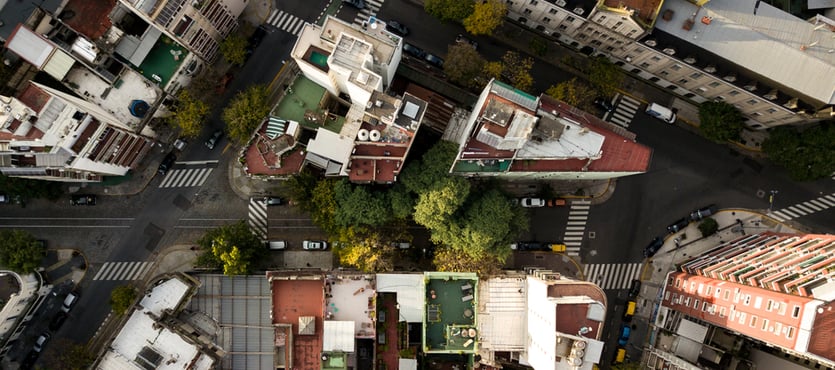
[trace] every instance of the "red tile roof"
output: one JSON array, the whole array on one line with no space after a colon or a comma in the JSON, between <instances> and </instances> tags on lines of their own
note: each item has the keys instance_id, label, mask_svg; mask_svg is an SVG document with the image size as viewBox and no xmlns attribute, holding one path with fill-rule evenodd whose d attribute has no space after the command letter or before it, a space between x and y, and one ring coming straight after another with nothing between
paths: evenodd
<instances>
[{"instance_id":1,"label":"red tile roof","mask_svg":"<svg viewBox=\"0 0 835 370\"><path fill-rule=\"evenodd\" d=\"M274 324L282 323L292 325L293 331L293 364L289 368L304 369L319 369L321 364L320 357L323 345L324 282L321 277L306 277L302 279L289 280L289 276L287 280L279 278L271 279L272 291L272 320ZM313 316L315 320L315 335L299 335L299 320L300 316Z\"/></svg>"},{"instance_id":2,"label":"red tile roof","mask_svg":"<svg viewBox=\"0 0 835 370\"><path fill-rule=\"evenodd\" d=\"M52 96L32 83L31 83L26 86L26 88L18 94L17 99L37 113L41 111Z\"/></svg>"},{"instance_id":3,"label":"red tile roof","mask_svg":"<svg viewBox=\"0 0 835 370\"><path fill-rule=\"evenodd\" d=\"M558 332L575 334L583 327L591 327L593 330L591 335L599 339L605 322L586 319L590 304L558 304L556 314L556 329ZM548 297L558 298L561 297L569 297L586 296L605 305L607 301L605 294L598 286L588 282L566 282L562 281L548 286Z\"/></svg>"},{"instance_id":4,"label":"red tile roof","mask_svg":"<svg viewBox=\"0 0 835 370\"><path fill-rule=\"evenodd\" d=\"M282 135L273 140L266 136L267 120L265 120L257 132L257 136L244 151L245 169L248 174L264 176L277 176L281 177L295 174L300 171L304 162L303 148L294 148L280 156L276 154L276 150L279 146L286 147L295 145L295 138L289 135Z\"/></svg>"},{"instance_id":5,"label":"red tile roof","mask_svg":"<svg viewBox=\"0 0 835 370\"><path fill-rule=\"evenodd\" d=\"M835 306L835 302L830 302L822 306L815 318L812 333L810 340L808 352L812 353L835 362Z\"/></svg>"},{"instance_id":6,"label":"red tile roof","mask_svg":"<svg viewBox=\"0 0 835 370\"><path fill-rule=\"evenodd\" d=\"M117 0L69 0L61 14L67 14L71 11L75 14L72 18L63 18L64 23L77 32L85 36L91 40L97 40L107 32L112 26L109 15L115 6Z\"/></svg>"}]
</instances>

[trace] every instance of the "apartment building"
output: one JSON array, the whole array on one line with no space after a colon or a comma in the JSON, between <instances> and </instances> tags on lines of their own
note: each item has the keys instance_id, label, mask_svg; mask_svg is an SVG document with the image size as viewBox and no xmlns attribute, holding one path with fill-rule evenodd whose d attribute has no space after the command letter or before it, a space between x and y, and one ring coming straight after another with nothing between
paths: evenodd
<instances>
[{"instance_id":1,"label":"apartment building","mask_svg":"<svg viewBox=\"0 0 835 370\"><path fill-rule=\"evenodd\" d=\"M154 145L151 139L137 134L119 118L109 113L105 109L87 101L31 81L27 88L15 97L0 97L0 172L8 176L20 177L43 180L70 182L99 182L106 176L122 176L137 165Z\"/></svg>"},{"instance_id":2,"label":"apartment building","mask_svg":"<svg viewBox=\"0 0 835 370\"><path fill-rule=\"evenodd\" d=\"M725 368L741 348L776 348L806 364L818 368L835 368L835 348L831 344L831 336L835 329L835 311L833 307L835 285L831 278L835 254L835 235L765 233L746 235L732 241L721 243L711 250L682 264L678 270L668 274L657 315L654 320L655 326L674 334L671 341L659 340L670 345L657 346L650 351L650 364L676 364L681 368L695 368L697 364L706 362Z\"/></svg>"},{"instance_id":3,"label":"apartment building","mask_svg":"<svg viewBox=\"0 0 835 370\"><path fill-rule=\"evenodd\" d=\"M802 124L835 117L835 37L835 21L821 15L809 20L803 20L763 2L752 0L720 0L706 1L670 0L658 2L603 0L508 0L508 17L589 55L604 55L627 71L696 104L713 100L724 101L737 107L747 118L747 126L752 129L761 129L790 124Z\"/></svg>"},{"instance_id":4,"label":"apartment building","mask_svg":"<svg viewBox=\"0 0 835 370\"><path fill-rule=\"evenodd\" d=\"M451 168L451 173L469 177L491 176L512 179L531 179L587 180L608 179L642 173L648 169L651 156L651 149L635 142L634 135L619 127L601 120L595 116L545 95L535 97L494 79L484 89L468 119L449 124L443 138L459 144L459 152Z\"/></svg>"}]
</instances>

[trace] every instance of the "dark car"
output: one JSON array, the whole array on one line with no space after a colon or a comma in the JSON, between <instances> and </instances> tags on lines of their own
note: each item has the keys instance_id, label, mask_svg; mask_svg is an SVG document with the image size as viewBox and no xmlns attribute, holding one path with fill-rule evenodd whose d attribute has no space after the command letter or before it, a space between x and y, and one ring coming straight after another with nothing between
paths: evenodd
<instances>
[{"instance_id":1,"label":"dark car","mask_svg":"<svg viewBox=\"0 0 835 370\"><path fill-rule=\"evenodd\" d=\"M342 4L346 4L361 10L365 8L365 4L364 0L342 0Z\"/></svg>"},{"instance_id":2,"label":"dark car","mask_svg":"<svg viewBox=\"0 0 835 370\"><path fill-rule=\"evenodd\" d=\"M478 43L474 41L463 36L463 34L459 34L456 38L455 42L457 43L455 44L465 44L477 50Z\"/></svg>"},{"instance_id":3,"label":"dark car","mask_svg":"<svg viewBox=\"0 0 835 370\"><path fill-rule=\"evenodd\" d=\"M670 233L674 233L678 232L682 230L688 226L690 222L690 219L686 218L681 218L668 226L666 230Z\"/></svg>"},{"instance_id":4,"label":"dark car","mask_svg":"<svg viewBox=\"0 0 835 370\"><path fill-rule=\"evenodd\" d=\"M215 147L222 137L223 135L223 131L219 129L217 129L205 143L206 147L210 149L211 151Z\"/></svg>"},{"instance_id":5,"label":"dark car","mask_svg":"<svg viewBox=\"0 0 835 370\"><path fill-rule=\"evenodd\" d=\"M267 31L262 27L258 27L250 37L249 37L246 48L246 55L247 57L251 56L263 40L266 35L267 35Z\"/></svg>"},{"instance_id":6,"label":"dark car","mask_svg":"<svg viewBox=\"0 0 835 370\"><path fill-rule=\"evenodd\" d=\"M160 164L158 168L158 173L161 175L165 175L173 166L176 160L176 156L172 150L164 157Z\"/></svg>"},{"instance_id":7,"label":"dark car","mask_svg":"<svg viewBox=\"0 0 835 370\"><path fill-rule=\"evenodd\" d=\"M631 282L629 290L628 295L629 298L633 298L637 297L640 292L641 285L641 281L637 279L633 279Z\"/></svg>"},{"instance_id":8,"label":"dark car","mask_svg":"<svg viewBox=\"0 0 835 370\"><path fill-rule=\"evenodd\" d=\"M526 251L550 251L550 243L530 242L517 242L519 243L514 243L510 245L511 250Z\"/></svg>"},{"instance_id":9,"label":"dark car","mask_svg":"<svg viewBox=\"0 0 835 370\"><path fill-rule=\"evenodd\" d=\"M664 244L664 240L660 237L655 237L649 245L645 248L643 253L645 258L649 258L656 254Z\"/></svg>"},{"instance_id":10,"label":"dark car","mask_svg":"<svg viewBox=\"0 0 835 370\"><path fill-rule=\"evenodd\" d=\"M77 195L73 195L71 198L71 205L84 205L91 206L96 204L96 196L88 194L81 194Z\"/></svg>"},{"instance_id":11,"label":"dark car","mask_svg":"<svg viewBox=\"0 0 835 370\"><path fill-rule=\"evenodd\" d=\"M51 321L49 325L49 329L54 332L58 330L63 324L66 320L68 316L68 314L62 311L59 311Z\"/></svg>"},{"instance_id":12,"label":"dark car","mask_svg":"<svg viewBox=\"0 0 835 370\"><path fill-rule=\"evenodd\" d=\"M607 112L610 112L614 110L614 106L612 104L610 100L603 97L599 97L594 100L594 104L601 109L602 109Z\"/></svg>"},{"instance_id":13,"label":"dark car","mask_svg":"<svg viewBox=\"0 0 835 370\"><path fill-rule=\"evenodd\" d=\"M412 56L416 58L424 59L427 53L420 48L408 43L403 43L403 51Z\"/></svg>"},{"instance_id":14,"label":"dark car","mask_svg":"<svg viewBox=\"0 0 835 370\"><path fill-rule=\"evenodd\" d=\"M698 209L694 211L690 214L690 219L695 222L700 221L704 218L710 216L714 214L718 211L718 207L712 204L711 205Z\"/></svg>"},{"instance_id":15,"label":"dark car","mask_svg":"<svg viewBox=\"0 0 835 370\"><path fill-rule=\"evenodd\" d=\"M630 337L631 331L631 330L630 326L626 324L622 324L621 328L620 329L618 340L618 344L621 346L626 346Z\"/></svg>"},{"instance_id":16,"label":"dark car","mask_svg":"<svg viewBox=\"0 0 835 370\"><path fill-rule=\"evenodd\" d=\"M409 34L409 29L403 24L393 20L386 22L386 29L390 32L404 37Z\"/></svg>"},{"instance_id":17,"label":"dark car","mask_svg":"<svg viewBox=\"0 0 835 370\"><path fill-rule=\"evenodd\" d=\"M424 60L430 64L435 66L439 68L443 68L444 63L443 59L435 55L428 53L424 56Z\"/></svg>"},{"instance_id":18,"label":"dark car","mask_svg":"<svg viewBox=\"0 0 835 370\"><path fill-rule=\"evenodd\" d=\"M267 196L269 197L265 197L265 201L266 205L270 206L277 205L282 205L285 203L283 198L272 196Z\"/></svg>"}]
</instances>

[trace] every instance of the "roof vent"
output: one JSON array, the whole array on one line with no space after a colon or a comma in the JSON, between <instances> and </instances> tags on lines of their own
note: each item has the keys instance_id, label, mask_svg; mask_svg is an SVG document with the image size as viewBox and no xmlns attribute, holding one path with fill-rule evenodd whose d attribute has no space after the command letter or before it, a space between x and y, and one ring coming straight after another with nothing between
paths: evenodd
<instances>
[{"instance_id":1,"label":"roof vent","mask_svg":"<svg viewBox=\"0 0 835 370\"><path fill-rule=\"evenodd\" d=\"M653 47L657 46L657 41L653 39L648 39L650 40L646 40L645 43L647 45Z\"/></svg>"},{"instance_id":2,"label":"roof vent","mask_svg":"<svg viewBox=\"0 0 835 370\"><path fill-rule=\"evenodd\" d=\"M575 14L582 15L586 12L585 11L583 8L578 7L573 10L573 11Z\"/></svg>"}]
</instances>

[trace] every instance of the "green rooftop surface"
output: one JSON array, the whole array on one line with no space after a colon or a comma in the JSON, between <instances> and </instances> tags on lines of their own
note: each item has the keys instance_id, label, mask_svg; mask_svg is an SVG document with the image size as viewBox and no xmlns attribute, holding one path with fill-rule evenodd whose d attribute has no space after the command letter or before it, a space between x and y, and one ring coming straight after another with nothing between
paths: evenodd
<instances>
[{"instance_id":1,"label":"green rooftop surface","mask_svg":"<svg viewBox=\"0 0 835 370\"><path fill-rule=\"evenodd\" d=\"M158 81L154 76L158 76L161 81L158 83L162 86L168 83L188 54L188 50L166 36L162 35L138 68L138 72L152 81Z\"/></svg>"},{"instance_id":2,"label":"green rooftop surface","mask_svg":"<svg viewBox=\"0 0 835 370\"><path fill-rule=\"evenodd\" d=\"M478 281L475 274L463 273L448 273L426 272L426 307L424 325L424 351L428 353L474 353L477 349L478 341L476 309L477 305L477 299L476 294Z\"/></svg>"},{"instance_id":3,"label":"green rooftop surface","mask_svg":"<svg viewBox=\"0 0 835 370\"><path fill-rule=\"evenodd\" d=\"M344 117L326 113L322 108L322 103L328 94L325 88L317 84L303 75L299 75L286 90L286 94L274 108L271 115L284 119L295 121L305 128L314 129L321 127L334 132L339 133L345 121ZM320 123L324 121L324 126Z\"/></svg>"}]
</instances>

